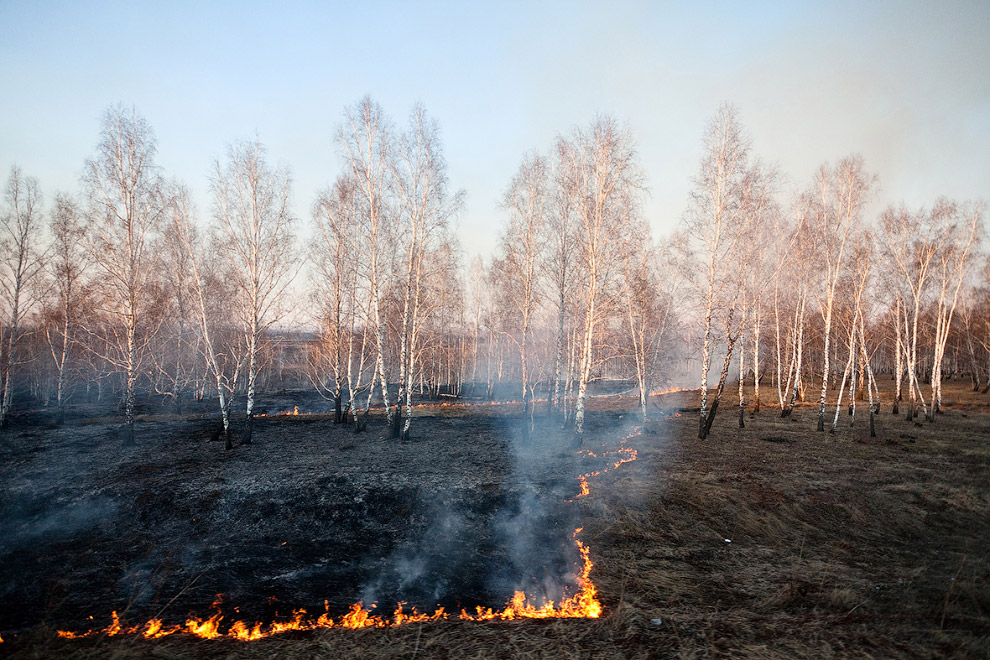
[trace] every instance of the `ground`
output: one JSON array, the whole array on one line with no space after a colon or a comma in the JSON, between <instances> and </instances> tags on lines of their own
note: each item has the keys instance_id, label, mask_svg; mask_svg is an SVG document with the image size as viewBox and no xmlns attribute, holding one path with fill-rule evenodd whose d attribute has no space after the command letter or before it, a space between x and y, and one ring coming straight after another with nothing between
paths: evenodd
<instances>
[{"instance_id":1,"label":"ground","mask_svg":"<svg viewBox=\"0 0 990 660\"><path fill-rule=\"evenodd\" d=\"M254 444L227 452L210 439L215 421L196 412L180 416L150 415L140 422L138 448L122 449L115 419L86 417L56 429L40 414L17 418L0 443L3 489L0 501L0 657L418 657L430 658L983 657L990 655L990 431L990 399L951 382L944 412L934 423L910 421L882 410L873 439L863 403L852 426L844 411L836 435L815 433L815 409L801 406L786 420L770 409L747 413L743 430L731 405L724 406L708 441L697 440L696 392L659 396L643 428L631 398L603 397L593 400L584 447L599 454L628 445L638 459L588 479L591 493L578 499L578 475L605 467L610 462L575 451L570 436L539 421L528 435L518 405L421 408L409 443L389 440L382 421L374 419L362 435L321 415L279 416L259 419ZM380 629L289 632L253 642L176 636L151 641L135 635L64 640L53 631L105 626L113 609L132 624L157 616L178 622L191 612L205 617L219 592L224 613L249 620L284 620L297 606L338 615L357 599L389 603L402 599L423 609L501 605L515 587L548 594L575 586L569 566L580 562L571 534L579 526L594 565L591 575L604 609L602 618L474 622L452 620ZM291 394L266 402L272 412L311 402L304 394Z\"/></svg>"}]
</instances>

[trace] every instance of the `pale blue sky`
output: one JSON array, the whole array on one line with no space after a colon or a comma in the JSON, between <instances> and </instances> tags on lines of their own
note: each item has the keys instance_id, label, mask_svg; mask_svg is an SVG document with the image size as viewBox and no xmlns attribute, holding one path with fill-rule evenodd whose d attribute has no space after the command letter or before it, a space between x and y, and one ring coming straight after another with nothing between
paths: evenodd
<instances>
[{"instance_id":1,"label":"pale blue sky","mask_svg":"<svg viewBox=\"0 0 990 660\"><path fill-rule=\"evenodd\" d=\"M138 2L59 2L0 0L0 174L4 181L12 162L39 179L45 194L76 189L83 160L94 151L102 111L114 102L133 104L151 123L159 141L159 164L193 188L203 220L209 211L207 176L213 159L234 139L260 136L273 159L289 165L293 174L296 213L306 221L315 192L341 171L332 136L344 107L370 93L398 123L404 123L413 104L420 101L441 123L452 186L469 194L458 225L466 252L492 252L501 220L498 199L526 150L548 148L556 136L602 112L613 114L634 133L650 192L644 210L658 234L670 232L684 211L690 180L697 167L703 126L723 99L737 104L757 155L779 164L793 186L806 184L819 163L859 151L881 180L880 203L930 204L939 193L962 199L990 197L990 2L688 2L322 2L306 3Z\"/></svg>"}]
</instances>

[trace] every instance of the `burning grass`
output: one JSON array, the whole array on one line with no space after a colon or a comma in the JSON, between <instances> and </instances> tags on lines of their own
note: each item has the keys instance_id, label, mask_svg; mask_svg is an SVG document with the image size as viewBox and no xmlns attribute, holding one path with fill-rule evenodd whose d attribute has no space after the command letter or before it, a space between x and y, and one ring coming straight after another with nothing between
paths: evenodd
<instances>
[{"instance_id":1,"label":"burning grass","mask_svg":"<svg viewBox=\"0 0 990 660\"><path fill-rule=\"evenodd\" d=\"M707 443L696 440L697 418L689 414L647 424L622 445L589 446L577 461L569 495L584 527L577 545L602 616L596 619L503 620L496 612L464 621L456 608L428 614L403 607L386 615L371 607L345 610L329 602L317 618L300 611L259 626L230 624L238 616L224 604L222 619L201 618L197 624L219 636L208 642L189 634L150 638L176 624L130 624L132 635L95 635L67 641L45 627L5 635L0 654L16 657L289 657L435 658L738 657L978 657L990 654L990 549L990 489L987 484L990 416L986 397L952 390L947 411L934 425L917 425L885 413L878 418L879 437L870 439L864 417L832 436L814 433L814 409L802 408L783 421L770 409L749 418L746 429L737 429L735 416L722 415ZM632 401L597 400L598 432L634 418ZM334 455L336 470L358 469L368 440L360 435L350 437L351 449ZM444 435L478 416L446 417L443 412L418 420ZM457 473L478 450L455 444L449 435L447 469ZM677 393L664 399L667 410L697 405L690 393ZM476 476L472 487L482 490L499 479L488 472ZM622 467L591 476L614 463ZM249 645L238 638L264 637ZM346 616L358 628L345 631ZM577 498L585 482L591 493Z\"/></svg>"},{"instance_id":2,"label":"burning grass","mask_svg":"<svg viewBox=\"0 0 990 660\"><path fill-rule=\"evenodd\" d=\"M102 629L90 629L83 632L56 630L56 635L63 639L74 640L98 636L140 635L150 640L175 635L186 635L208 640L224 637L240 641L253 641L292 631L308 631L338 627L351 629L396 627L416 623L436 622L457 619L464 621L503 621L525 619L580 618L598 618L602 612L596 589L590 578L593 566L588 549L577 537L583 529L579 528L574 533L574 540L581 557L580 573L577 578L578 592L557 602L546 601L536 605L524 591L516 591L510 601L501 610L477 606L473 612L462 609L459 614L449 614L440 606L431 614L418 612L415 607L409 608L406 603L399 603L391 616L381 616L375 613L376 605L367 610L362 602L352 604L348 612L338 618L331 616L329 601L324 601L325 611L317 618L310 617L305 609L295 610L289 620L249 624L237 619L224 630L224 615L221 609L222 595L211 605L216 613L205 619L192 616L182 624L166 626L160 618L154 618L141 625L129 626L122 624L117 611L112 612L110 624Z\"/></svg>"}]
</instances>

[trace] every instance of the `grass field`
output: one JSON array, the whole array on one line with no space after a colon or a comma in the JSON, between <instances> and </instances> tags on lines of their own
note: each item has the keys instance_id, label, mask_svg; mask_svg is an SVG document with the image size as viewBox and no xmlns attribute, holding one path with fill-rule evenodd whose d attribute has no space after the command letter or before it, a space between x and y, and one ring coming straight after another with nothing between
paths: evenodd
<instances>
[{"instance_id":1,"label":"grass field","mask_svg":"<svg viewBox=\"0 0 990 660\"><path fill-rule=\"evenodd\" d=\"M866 405L861 403L854 426L843 411L836 435L815 433L815 410L808 403L784 420L771 408L746 416L746 428L740 429L733 405L725 405L708 441L697 440L697 417L689 412L649 422L630 443L639 459L590 480L591 494L577 501L584 538L595 564L592 576L604 609L603 618L487 622L445 621L381 629L292 632L249 643L175 636L153 641L136 636L61 640L45 625L26 630L0 644L0 656L23 658L197 658L721 658L909 658L990 657L990 399L955 382L947 388L946 412L933 423L911 422L884 409L877 419L878 438L869 438ZM669 412L697 406L696 392L667 395L660 404ZM600 399L591 416L615 415L632 400ZM448 415L446 424L470 419Z\"/></svg>"}]
</instances>

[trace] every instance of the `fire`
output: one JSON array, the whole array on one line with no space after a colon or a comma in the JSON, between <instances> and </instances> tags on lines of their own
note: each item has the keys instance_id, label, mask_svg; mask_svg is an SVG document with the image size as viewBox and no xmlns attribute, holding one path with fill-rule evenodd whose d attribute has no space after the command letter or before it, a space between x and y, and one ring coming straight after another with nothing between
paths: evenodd
<instances>
[{"instance_id":1,"label":"fire","mask_svg":"<svg viewBox=\"0 0 990 660\"><path fill-rule=\"evenodd\" d=\"M390 617L374 614L375 604L366 610L362 601L352 604L347 613L337 618L330 616L329 601L324 601L325 612L315 619L308 617L305 609L294 610L291 619L266 625L237 620L224 631L220 628L224 617L220 609L222 597L218 595L212 607L216 611L206 620L191 615L183 624L165 626L160 618L152 618L144 624L129 627L122 624L116 611L112 612L111 624L102 629L92 629L84 632L56 631L59 638L76 639L102 634L109 636L139 634L150 640L177 634L188 635L205 639L228 638L243 641L252 641L290 631L300 631L341 627L354 629L395 627L400 625L456 619L468 621L484 621L543 618L599 618L603 611L597 596L597 589L589 577L594 565L590 557L590 550L578 537L583 528L577 528L572 535L580 556L581 569L578 575L576 592L556 602L548 601L538 604L522 591L517 591L501 610L478 606L473 613L463 610L457 615L449 614L440 606L431 614L418 612L415 607L405 610L406 603L399 603ZM575 499L590 494L589 479L637 459L637 451L624 443L641 434L641 428L637 427L621 440L619 448L597 453L586 449L581 453L592 458L612 457L604 468L578 476L580 491ZM520 402L505 402L466 404L421 404L415 407L462 405L512 405ZM300 415L297 405L292 412L283 412L278 415ZM681 390L675 389L652 394L664 394Z\"/></svg>"},{"instance_id":2,"label":"fire","mask_svg":"<svg viewBox=\"0 0 990 660\"><path fill-rule=\"evenodd\" d=\"M651 391L648 396L660 396L680 392L687 391L691 391L690 389L680 388L671 388L666 390L658 391Z\"/></svg>"},{"instance_id":3,"label":"fire","mask_svg":"<svg viewBox=\"0 0 990 660\"><path fill-rule=\"evenodd\" d=\"M587 477L583 476L578 477L580 489L579 494L575 498L583 497L590 494L590 489L587 481Z\"/></svg>"},{"instance_id":4,"label":"fire","mask_svg":"<svg viewBox=\"0 0 990 660\"><path fill-rule=\"evenodd\" d=\"M236 621L228 633L233 638L243 641L251 641L261 639L264 635L261 630L261 623L257 623L249 629L248 625L241 621Z\"/></svg>"},{"instance_id":5,"label":"fire","mask_svg":"<svg viewBox=\"0 0 990 660\"><path fill-rule=\"evenodd\" d=\"M597 598L597 590L590 578L590 573L593 567L589 550L577 537L583 528L579 528L572 534L582 559L582 569L578 579L579 592L556 603L548 601L539 607L530 602L524 592L518 590L503 610L494 612L491 608L477 607L474 615L462 610L459 619L475 621L520 619L529 618L598 618L602 612L602 607Z\"/></svg>"},{"instance_id":6,"label":"fire","mask_svg":"<svg viewBox=\"0 0 990 660\"><path fill-rule=\"evenodd\" d=\"M501 611L479 606L473 614L463 610L455 617L448 614L443 607L438 607L432 614L418 612L416 608L405 609L405 603L399 603L390 617L375 615L372 608L365 609L362 602L352 604L348 612L335 620L329 613L329 603L325 601L326 612L315 619L308 618L306 609L295 610L291 619L284 622L274 622L266 627L260 622L249 624L240 620L234 622L225 632L220 631L224 616L219 610L206 620L193 616L189 617L184 624L164 627L160 618L151 619L143 625L129 627L122 624L116 610L112 614L112 621L106 628L81 632L57 631L58 637L76 639L102 634L109 636L128 634L139 634L150 639L176 634L185 634L205 639L228 638L243 641L252 641L290 631L301 631L335 627L341 627L354 629L395 627L411 623L435 622L455 618L468 621L482 621L539 618L599 618L603 609L597 598L597 590L589 577L593 566L588 547L577 538L583 528L577 528L572 535L581 557L581 570L577 580L578 591L556 603L551 600L537 606L523 591L516 591ZM219 596L213 607L219 607Z\"/></svg>"},{"instance_id":7,"label":"fire","mask_svg":"<svg viewBox=\"0 0 990 660\"><path fill-rule=\"evenodd\" d=\"M590 489L588 483L588 479L592 477L598 476L610 470L615 469L624 464L630 462L635 461L638 455L637 450L625 446L625 442L639 436L642 432L641 427L638 426L633 429L631 433L624 437L621 442L621 446L615 450L596 453L590 450L583 451L584 455L594 458L603 458L609 456L619 456L618 460L611 462L605 467L599 470L582 474L577 477L580 489L578 494L573 498L576 499L590 494Z\"/></svg>"},{"instance_id":8,"label":"fire","mask_svg":"<svg viewBox=\"0 0 990 660\"><path fill-rule=\"evenodd\" d=\"M186 621L185 627L187 632L193 635L206 639L213 639L220 636L218 629L219 623L223 618L222 614L218 612L215 615L204 621L197 618L193 617Z\"/></svg>"},{"instance_id":9,"label":"fire","mask_svg":"<svg viewBox=\"0 0 990 660\"><path fill-rule=\"evenodd\" d=\"M262 413L255 415L258 417L266 417L289 416L299 416L300 414L298 405L294 405L291 411L287 410L281 411L275 413L269 414ZM312 414L310 413L301 413L304 414Z\"/></svg>"}]
</instances>

